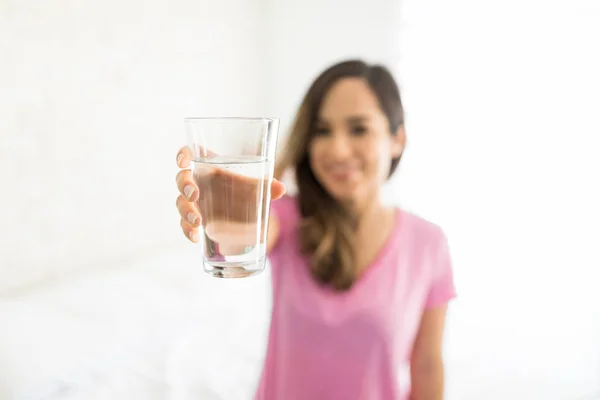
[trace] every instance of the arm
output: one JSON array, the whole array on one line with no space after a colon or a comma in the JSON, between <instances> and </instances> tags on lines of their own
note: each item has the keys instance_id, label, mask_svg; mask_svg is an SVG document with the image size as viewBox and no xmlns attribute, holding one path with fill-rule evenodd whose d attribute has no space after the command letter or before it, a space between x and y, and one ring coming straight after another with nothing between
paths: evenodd
<instances>
[{"instance_id":1,"label":"arm","mask_svg":"<svg viewBox=\"0 0 600 400\"><path fill-rule=\"evenodd\" d=\"M442 341L447 308L445 305L439 307L428 309L424 311L411 356L411 400L443 400L444 378L444 369L442 357Z\"/></svg>"},{"instance_id":2,"label":"arm","mask_svg":"<svg viewBox=\"0 0 600 400\"><path fill-rule=\"evenodd\" d=\"M268 225L267 244L267 256L273 255L279 245L278 243L287 240L291 232L295 230L298 224L299 214L297 200L293 197L284 195L280 198L271 202Z\"/></svg>"},{"instance_id":3,"label":"arm","mask_svg":"<svg viewBox=\"0 0 600 400\"><path fill-rule=\"evenodd\" d=\"M279 221L277 217L273 212L269 217L268 225L267 244L267 256L271 252L278 240L280 231Z\"/></svg>"}]
</instances>

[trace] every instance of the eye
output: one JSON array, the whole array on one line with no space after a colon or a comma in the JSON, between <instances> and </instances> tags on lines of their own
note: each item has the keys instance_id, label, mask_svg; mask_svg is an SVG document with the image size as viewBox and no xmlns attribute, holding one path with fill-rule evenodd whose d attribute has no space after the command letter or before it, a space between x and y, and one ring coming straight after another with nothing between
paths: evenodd
<instances>
[{"instance_id":1,"label":"eye","mask_svg":"<svg viewBox=\"0 0 600 400\"><path fill-rule=\"evenodd\" d=\"M356 126L352 126L351 129L352 134L357 135L362 135L366 133L367 131L367 130L366 126L362 125L354 125Z\"/></svg>"},{"instance_id":2,"label":"eye","mask_svg":"<svg viewBox=\"0 0 600 400\"><path fill-rule=\"evenodd\" d=\"M328 129L325 127L317 127L315 130L315 136L324 136L329 134L329 129Z\"/></svg>"}]
</instances>

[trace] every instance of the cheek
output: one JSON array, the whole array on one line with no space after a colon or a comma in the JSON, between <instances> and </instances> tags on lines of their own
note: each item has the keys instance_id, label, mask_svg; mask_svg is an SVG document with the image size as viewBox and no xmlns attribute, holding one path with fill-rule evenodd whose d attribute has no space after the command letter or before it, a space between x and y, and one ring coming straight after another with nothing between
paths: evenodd
<instances>
[{"instance_id":1,"label":"cheek","mask_svg":"<svg viewBox=\"0 0 600 400\"><path fill-rule=\"evenodd\" d=\"M390 155L390 151L388 144L378 141L367 144L366 142L362 148L364 156L363 157L370 176L386 179L389 172L391 156Z\"/></svg>"}]
</instances>

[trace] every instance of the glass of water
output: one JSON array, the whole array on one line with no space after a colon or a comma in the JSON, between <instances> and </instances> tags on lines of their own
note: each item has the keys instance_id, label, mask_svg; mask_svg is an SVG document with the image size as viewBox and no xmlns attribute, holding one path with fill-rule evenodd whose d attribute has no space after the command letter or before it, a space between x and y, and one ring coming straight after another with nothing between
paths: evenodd
<instances>
[{"instance_id":1,"label":"glass of water","mask_svg":"<svg viewBox=\"0 0 600 400\"><path fill-rule=\"evenodd\" d=\"M199 189L199 198L196 204L202 218L200 240L204 270L213 277L234 278L251 276L265 270L267 230L270 206L270 189L272 185L279 119L269 118L185 118L185 123L188 145L192 153L192 162L191 166L194 180Z\"/></svg>"}]
</instances>

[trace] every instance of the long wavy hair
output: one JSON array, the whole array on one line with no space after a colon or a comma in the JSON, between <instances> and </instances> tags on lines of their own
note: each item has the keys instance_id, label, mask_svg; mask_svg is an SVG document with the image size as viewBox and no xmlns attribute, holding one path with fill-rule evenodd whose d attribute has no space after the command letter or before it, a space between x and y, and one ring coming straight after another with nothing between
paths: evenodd
<instances>
[{"instance_id":1,"label":"long wavy hair","mask_svg":"<svg viewBox=\"0 0 600 400\"><path fill-rule=\"evenodd\" d=\"M404 122L404 113L398 87L391 73L382 65L370 65L360 60L348 60L331 66L319 75L312 84L304 97L276 167L276 176L280 177L289 168L294 169L296 181L301 219L299 230L300 247L302 252L309 257L311 272L316 280L339 291L350 289L358 277L354 261L354 238L356 226L355 218L330 195L316 178L309 164L309 145L315 133L315 127L322 101L328 91L338 80L350 77L363 79L375 94L382 110L388 118L390 134L395 135ZM395 171L400 161L399 157L390 160L390 177Z\"/></svg>"}]
</instances>

